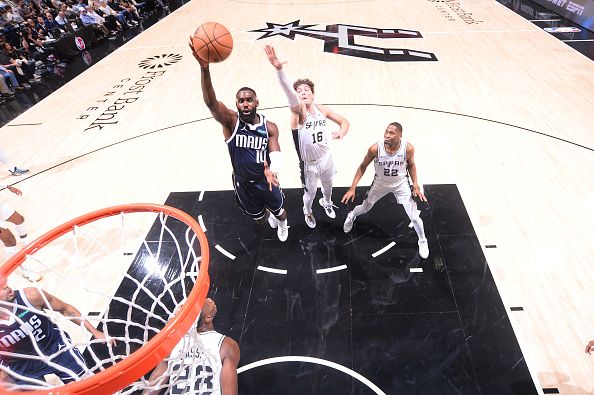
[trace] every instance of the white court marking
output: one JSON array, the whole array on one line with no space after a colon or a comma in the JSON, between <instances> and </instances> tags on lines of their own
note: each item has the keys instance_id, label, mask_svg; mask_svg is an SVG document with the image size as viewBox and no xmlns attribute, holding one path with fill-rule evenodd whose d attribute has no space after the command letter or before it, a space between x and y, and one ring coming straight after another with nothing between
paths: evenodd
<instances>
[{"instance_id":1,"label":"white court marking","mask_svg":"<svg viewBox=\"0 0 594 395\"><path fill-rule=\"evenodd\" d=\"M219 245L217 245L219 244L215 245L215 249L216 249L224 255L233 260L237 259L236 258L235 256L224 249Z\"/></svg>"},{"instance_id":2,"label":"white court marking","mask_svg":"<svg viewBox=\"0 0 594 395\"><path fill-rule=\"evenodd\" d=\"M336 363L322 359L302 356L284 356L282 357L274 357L251 363L238 369L237 372L239 374L252 369L263 366L276 363L291 362L303 362L316 364L326 366L347 374L364 384L378 395L387 395L381 389L369 380L355 371Z\"/></svg>"},{"instance_id":3,"label":"white court marking","mask_svg":"<svg viewBox=\"0 0 594 395\"><path fill-rule=\"evenodd\" d=\"M410 272L413 273L422 273L423 271L423 269L421 268L410 268Z\"/></svg>"},{"instance_id":4,"label":"white court marking","mask_svg":"<svg viewBox=\"0 0 594 395\"><path fill-rule=\"evenodd\" d=\"M199 197L199 198L200 203L203 199L205 192L206 191L201 191Z\"/></svg>"},{"instance_id":5,"label":"white court marking","mask_svg":"<svg viewBox=\"0 0 594 395\"><path fill-rule=\"evenodd\" d=\"M287 273L287 271L288 270L271 268L263 266L258 266L257 269L263 271L272 273L286 275Z\"/></svg>"},{"instance_id":6,"label":"white court marking","mask_svg":"<svg viewBox=\"0 0 594 395\"><path fill-rule=\"evenodd\" d=\"M324 269L320 269L316 270L316 273L319 274L327 273L342 270L347 269L347 266L345 265L339 265L341 266L337 266Z\"/></svg>"},{"instance_id":7,"label":"white court marking","mask_svg":"<svg viewBox=\"0 0 594 395\"><path fill-rule=\"evenodd\" d=\"M203 231L204 232L208 231L207 230L204 224L203 220L202 215L199 215L198 218L199 224Z\"/></svg>"},{"instance_id":8,"label":"white court marking","mask_svg":"<svg viewBox=\"0 0 594 395\"><path fill-rule=\"evenodd\" d=\"M386 246L372 254L372 258L373 256L374 258L382 254L396 245L397 244L393 241Z\"/></svg>"}]
</instances>

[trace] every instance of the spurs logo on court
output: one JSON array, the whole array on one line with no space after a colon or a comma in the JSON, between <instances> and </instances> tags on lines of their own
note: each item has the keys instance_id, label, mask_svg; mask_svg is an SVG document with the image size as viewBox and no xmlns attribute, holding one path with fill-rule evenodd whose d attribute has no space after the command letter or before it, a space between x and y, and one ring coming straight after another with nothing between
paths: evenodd
<instances>
[{"instance_id":1,"label":"spurs logo on court","mask_svg":"<svg viewBox=\"0 0 594 395\"><path fill-rule=\"evenodd\" d=\"M145 69L157 69L165 67L174 64L178 62L182 59L182 55L178 54L161 54L163 55L158 55L150 57L144 60L139 63L139 67Z\"/></svg>"},{"instance_id":2,"label":"spurs logo on court","mask_svg":"<svg viewBox=\"0 0 594 395\"><path fill-rule=\"evenodd\" d=\"M269 27L250 31L266 33L257 40L279 35L292 39L297 35L306 36L324 41L324 52L388 62L433 61L438 61L433 53L415 50L396 48L386 48L354 43L357 37L370 37L382 39L403 38L422 38L421 32L417 31L401 29L384 29L361 26L338 24L326 26L325 30L310 29L315 25L300 25L298 20L287 24L278 24L266 22Z\"/></svg>"}]
</instances>

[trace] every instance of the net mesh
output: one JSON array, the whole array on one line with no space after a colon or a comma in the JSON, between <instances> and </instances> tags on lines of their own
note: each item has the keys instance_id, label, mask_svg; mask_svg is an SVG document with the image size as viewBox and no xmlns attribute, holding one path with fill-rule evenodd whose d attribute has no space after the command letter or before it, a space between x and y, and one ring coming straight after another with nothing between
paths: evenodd
<instances>
[{"instance_id":1,"label":"net mesh","mask_svg":"<svg viewBox=\"0 0 594 395\"><path fill-rule=\"evenodd\" d=\"M33 246L23 259L30 269L40 272L44 278L40 283L29 283L15 271L7 277L8 285L13 288L15 297L0 301L0 307L6 318L0 325L0 361L0 374L5 376L3 389L9 391L50 390L72 381L86 380L127 359L143 347L180 313L197 284L201 269L207 272L207 258L202 262L199 226L193 220L191 225L164 212L124 212L70 227L67 232L40 246ZM53 309L50 302L51 295L77 308L85 320L104 333L105 339L92 337L81 321L74 317L66 317ZM116 393L130 394L147 387L149 381L143 376L129 378L129 384ZM32 292L42 297L44 309L27 304L26 295ZM142 363L141 375L156 365L160 360L153 357ZM176 385L185 378L181 375L172 375L169 385ZM161 350L161 357L166 356L177 341L166 350ZM184 333L176 333L178 340ZM194 314L190 322L197 320Z\"/></svg>"}]
</instances>

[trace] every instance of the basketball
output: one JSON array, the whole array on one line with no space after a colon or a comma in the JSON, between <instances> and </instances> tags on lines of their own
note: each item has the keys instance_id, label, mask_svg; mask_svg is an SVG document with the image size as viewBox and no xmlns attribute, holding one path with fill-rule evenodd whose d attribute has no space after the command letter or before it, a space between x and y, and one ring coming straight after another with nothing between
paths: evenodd
<instances>
[{"instance_id":1,"label":"basketball","mask_svg":"<svg viewBox=\"0 0 594 395\"><path fill-rule=\"evenodd\" d=\"M200 25L196 30L192 38L193 45L196 52L201 59L206 61L215 63L220 62L228 58L232 51L233 45L233 39L228 29L220 23L212 22L207 22Z\"/></svg>"}]
</instances>

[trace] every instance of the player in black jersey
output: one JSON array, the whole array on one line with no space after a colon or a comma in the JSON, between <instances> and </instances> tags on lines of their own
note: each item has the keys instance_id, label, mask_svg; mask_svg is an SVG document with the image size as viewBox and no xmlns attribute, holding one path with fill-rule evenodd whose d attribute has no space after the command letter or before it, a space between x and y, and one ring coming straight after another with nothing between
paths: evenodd
<instances>
[{"instance_id":1,"label":"player in black jersey","mask_svg":"<svg viewBox=\"0 0 594 395\"><path fill-rule=\"evenodd\" d=\"M81 313L73 306L38 288L25 288L21 290L12 290L7 284L5 279L0 279L0 383L10 381L20 385L29 384L34 384L32 380L44 381L44 376L48 374L55 374L65 383L72 381L84 374L86 370L84 359L76 347L72 345L69 335L58 327L42 310L46 309L56 311L67 317L75 317L71 320L77 324L83 323L96 339L106 339L105 334L92 326L90 322L81 317ZM112 338L105 340L115 346L115 339Z\"/></svg>"},{"instance_id":2,"label":"player in black jersey","mask_svg":"<svg viewBox=\"0 0 594 395\"><path fill-rule=\"evenodd\" d=\"M216 121L222 125L224 137L228 146L233 169L233 180L237 201L241 209L261 224L268 221L273 228L277 228L277 235L281 241L286 241L288 237L287 213L284 209L284 196L278 182L277 175L281 167L281 159L277 125L269 121L261 114L256 111L259 104L255 91L248 87L240 88L236 95L236 103L237 111L233 111L217 100L211 80L208 63L201 59L197 54L190 40L190 47L201 68L201 83L204 101Z\"/></svg>"}]
</instances>

